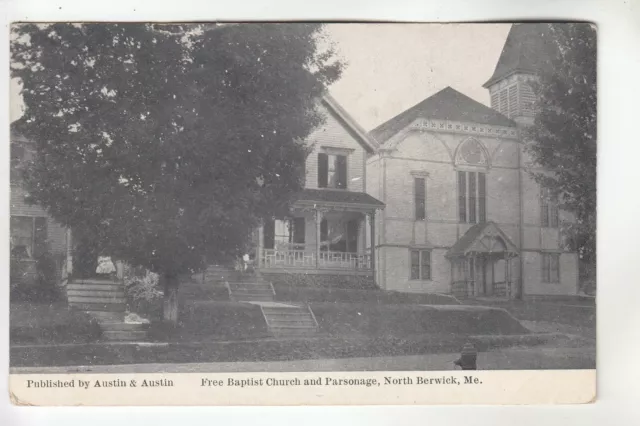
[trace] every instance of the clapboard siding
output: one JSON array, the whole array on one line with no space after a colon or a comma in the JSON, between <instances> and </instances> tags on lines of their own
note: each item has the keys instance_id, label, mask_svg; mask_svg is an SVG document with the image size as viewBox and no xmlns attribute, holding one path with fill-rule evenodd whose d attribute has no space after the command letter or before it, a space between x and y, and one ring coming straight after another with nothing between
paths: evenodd
<instances>
[{"instance_id":1,"label":"clapboard siding","mask_svg":"<svg viewBox=\"0 0 640 426\"><path fill-rule=\"evenodd\" d=\"M347 188L349 191L360 192L364 192L365 167L365 151L361 144L356 140L341 121L325 107L321 106L322 110L326 117L326 122L309 136L308 143L313 146L313 150L307 159L306 164L306 188L318 188L318 153L323 151L324 148L335 148L351 150L347 162Z\"/></svg>"},{"instance_id":2,"label":"clapboard siding","mask_svg":"<svg viewBox=\"0 0 640 426\"><path fill-rule=\"evenodd\" d=\"M50 247L52 252L57 253L64 253L66 249L66 229L49 217L44 209L37 205L30 205L25 200L25 192L20 187L11 185L11 193L10 216L42 217L47 217L47 234Z\"/></svg>"}]
</instances>

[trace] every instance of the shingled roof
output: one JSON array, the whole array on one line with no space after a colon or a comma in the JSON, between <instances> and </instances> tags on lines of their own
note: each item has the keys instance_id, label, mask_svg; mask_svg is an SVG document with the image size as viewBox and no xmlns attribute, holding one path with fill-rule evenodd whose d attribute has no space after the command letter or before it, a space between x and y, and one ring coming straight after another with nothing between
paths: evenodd
<instances>
[{"instance_id":1,"label":"shingled roof","mask_svg":"<svg viewBox=\"0 0 640 426\"><path fill-rule=\"evenodd\" d=\"M445 120L494 125L511 127L516 125L513 121L482 103L478 102L450 87L445 88L372 130L369 134L379 143L383 143L418 118Z\"/></svg>"},{"instance_id":2,"label":"shingled roof","mask_svg":"<svg viewBox=\"0 0 640 426\"><path fill-rule=\"evenodd\" d=\"M320 204L325 203L358 205L369 207L382 208L386 205L382 202L368 194L363 192L355 192L343 190L317 189L305 189L295 196L295 202L317 203Z\"/></svg>"},{"instance_id":3,"label":"shingled roof","mask_svg":"<svg viewBox=\"0 0 640 426\"><path fill-rule=\"evenodd\" d=\"M493 74L483 87L487 88L502 79L516 72L533 73L537 73L546 62L545 58L546 56L544 46L547 41L546 35L549 30L548 24L540 23L521 23L517 24L513 24L508 35L502 51Z\"/></svg>"},{"instance_id":4,"label":"shingled roof","mask_svg":"<svg viewBox=\"0 0 640 426\"><path fill-rule=\"evenodd\" d=\"M489 231L500 236L506 246L506 251L513 254L517 254L517 248L505 233L494 223L494 222L490 221L476 224L467 230L465 234L461 237L456 242L446 253L446 257L464 256L470 251L474 250L474 246L477 246L477 242L482 239L486 232Z\"/></svg>"}]
</instances>

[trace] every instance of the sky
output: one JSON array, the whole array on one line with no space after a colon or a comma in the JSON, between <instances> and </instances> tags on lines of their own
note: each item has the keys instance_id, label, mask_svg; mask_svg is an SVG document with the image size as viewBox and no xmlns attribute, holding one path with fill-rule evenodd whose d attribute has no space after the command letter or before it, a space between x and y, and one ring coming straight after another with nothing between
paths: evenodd
<instances>
[{"instance_id":1,"label":"sky","mask_svg":"<svg viewBox=\"0 0 640 426\"><path fill-rule=\"evenodd\" d=\"M440 90L449 86L480 102L489 105L488 91L481 86L492 74L506 39L511 24L329 24L326 28L337 49L337 53L347 65L340 80L330 87L329 92L364 129L370 130ZM20 118L21 102L18 93L19 87L14 79L11 85L11 121Z\"/></svg>"},{"instance_id":2,"label":"sky","mask_svg":"<svg viewBox=\"0 0 640 426\"><path fill-rule=\"evenodd\" d=\"M481 86L491 77L501 52L511 25L507 24L332 24L327 26L327 31L336 44L340 55L348 64L340 80L329 89L330 93L363 128L370 130L442 89L449 86L482 103L489 105L490 98L487 90Z\"/></svg>"}]
</instances>

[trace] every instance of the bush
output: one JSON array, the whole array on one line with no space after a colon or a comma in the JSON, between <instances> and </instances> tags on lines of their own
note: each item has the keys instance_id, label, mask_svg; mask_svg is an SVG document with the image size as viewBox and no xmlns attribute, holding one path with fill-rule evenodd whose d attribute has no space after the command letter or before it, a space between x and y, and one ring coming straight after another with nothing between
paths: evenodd
<instances>
[{"instance_id":1,"label":"bush","mask_svg":"<svg viewBox=\"0 0 640 426\"><path fill-rule=\"evenodd\" d=\"M163 292L160 288L158 275L145 269L146 268L125 266L124 271L124 276L125 292L127 300L127 311L134 312L139 315L148 319L162 319L162 310Z\"/></svg>"}]
</instances>

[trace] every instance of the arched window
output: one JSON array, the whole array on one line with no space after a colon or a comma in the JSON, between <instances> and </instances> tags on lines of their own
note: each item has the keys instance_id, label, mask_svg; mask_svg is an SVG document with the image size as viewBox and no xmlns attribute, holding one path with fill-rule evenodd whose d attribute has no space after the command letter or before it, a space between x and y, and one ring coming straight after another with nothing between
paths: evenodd
<instances>
[{"instance_id":1,"label":"arched window","mask_svg":"<svg viewBox=\"0 0 640 426\"><path fill-rule=\"evenodd\" d=\"M463 165L471 165L475 166L488 167L488 156L486 150L478 140L474 138L469 138L462 142L459 146L456 153L456 164Z\"/></svg>"},{"instance_id":2,"label":"arched window","mask_svg":"<svg viewBox=\"0 0 640 426\"><path fill-rule=\"evenodd\" d=\"M461 143L457 149L455 157L457 166L466 170L457 170L458 202L459 222L464 223L480 223L486 221L486 202L487 194L486 171L489 166L487 151L477 139L473 138L469 138Z\"/></svg>"}]
</instances>

